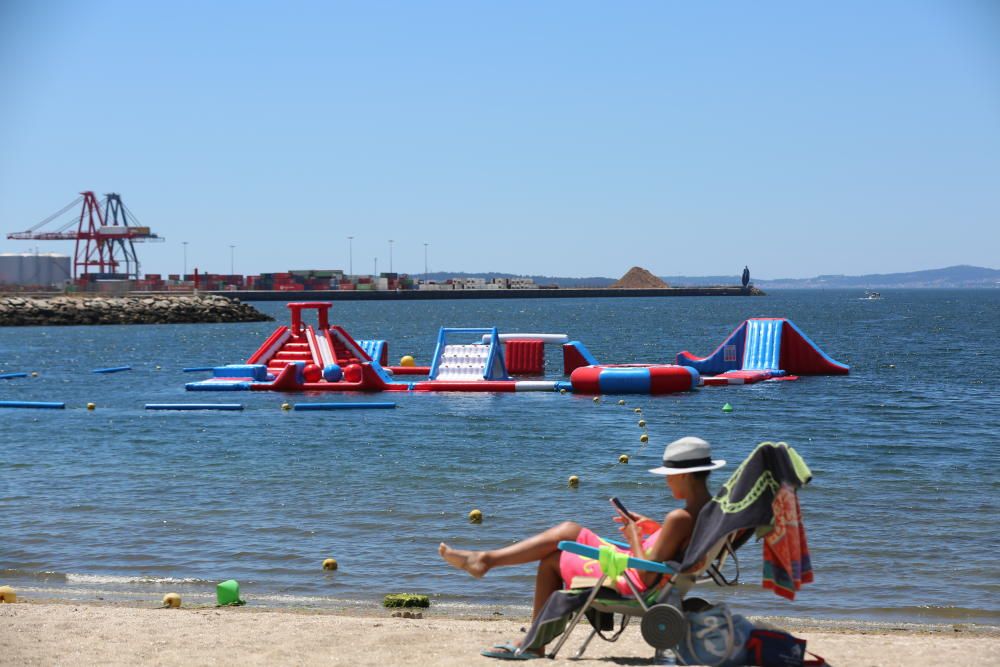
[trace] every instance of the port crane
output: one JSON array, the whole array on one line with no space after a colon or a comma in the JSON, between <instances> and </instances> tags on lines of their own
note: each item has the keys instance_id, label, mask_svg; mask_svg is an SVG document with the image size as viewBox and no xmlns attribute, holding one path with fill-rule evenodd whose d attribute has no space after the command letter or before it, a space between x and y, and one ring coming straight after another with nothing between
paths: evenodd
<instances>
[{"instance_id":1,"label":"port crane","mask_svg":"<svg viewBox=\"0 0 1000 667\"><path fill-rule=\"evenodd\" d=\"M8 234L6 238L14 240L75 240L75 247L73 269L74 279L90 276L139 279L139 264L134 245L138 242L161 242L166 240L151 232L149 227L136 224L137 220L116 192L107 194L100 202L92 191L83 191L76 199L27 230ZM66 215L79 206L79 215Z\"/></svg>"}]
</instances>

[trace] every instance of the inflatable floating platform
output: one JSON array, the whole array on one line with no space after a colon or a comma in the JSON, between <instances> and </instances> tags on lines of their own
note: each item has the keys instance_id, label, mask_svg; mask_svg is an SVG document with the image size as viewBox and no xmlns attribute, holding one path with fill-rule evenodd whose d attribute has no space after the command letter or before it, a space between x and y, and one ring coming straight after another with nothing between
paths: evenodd
<instances>
[{"instance_id":1,"label":"inflatable floating platform","mask_svg":"<svg viewBox=\"0 0 1000 667\"><path fill-rule=\"evenodd\" d=\"M750 384L766 380L793 380L802 375L843 375L849 373L849 367L830 358L792 322L784 318L752 318L741 323L712 354L705 357L697 357L686 351L679 352L675 363L693 368L702 375L702 385Z\"/></svg>"}]
</instances>

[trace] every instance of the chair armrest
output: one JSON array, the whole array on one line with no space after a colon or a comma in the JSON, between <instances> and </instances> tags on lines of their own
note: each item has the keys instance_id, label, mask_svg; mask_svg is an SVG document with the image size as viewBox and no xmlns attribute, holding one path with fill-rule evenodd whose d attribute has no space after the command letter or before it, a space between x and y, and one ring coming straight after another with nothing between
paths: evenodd
<instances>
[{"instance_id":1,"label":"chair armrest","mask_svg":"<svg viewBox=\"0 0 1000 667\"><path fill-rule=\"evenodd\" d=\"M629 556L628 561L628 568L667 574L672 574L676 570L665 564L641 559ZM589 558L598 559L600 554L599 549L572 541L560 541L557 546L560 550L572 553Z\"/></svg>"}]
</instances>

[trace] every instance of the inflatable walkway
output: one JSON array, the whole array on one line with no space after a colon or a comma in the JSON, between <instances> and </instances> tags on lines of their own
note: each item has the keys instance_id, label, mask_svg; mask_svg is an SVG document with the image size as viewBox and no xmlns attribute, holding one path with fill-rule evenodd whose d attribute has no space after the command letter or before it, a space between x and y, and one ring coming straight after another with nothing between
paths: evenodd
<instances>
[{"instance_id":1,"label":"inflatable walkway","mask_svg":"<svg viewBox=\"0 0 1000 667\"><path fill-rule=\"evenodd\" d=\"M676 364L692 367L702 374L703 383L707 385L736 384L748 384L774 378L792 379L799 375L840 375L849 373L849 367L832 359L814 343L790 320L783 318L752 318L741 323L710 356L697 357L684 350L676 356Z\"/></svg>"}]
</instances>

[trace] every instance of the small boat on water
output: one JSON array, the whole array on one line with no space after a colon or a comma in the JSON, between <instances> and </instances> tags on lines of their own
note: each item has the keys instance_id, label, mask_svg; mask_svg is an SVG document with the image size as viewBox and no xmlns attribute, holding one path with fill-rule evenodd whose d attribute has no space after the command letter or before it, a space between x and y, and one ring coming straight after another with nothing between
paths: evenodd
<instances>
[{"instance_id":1,"label":"small boat on water","mask_svg":"<svg viewBox=\"0 0 1000 667\"><path fill-rule=\"evenodd\" d=\"M879 300L882 298L880 292L866 290L865 295L862 299L865 300Z\"/></svg>"}]
</instances>

